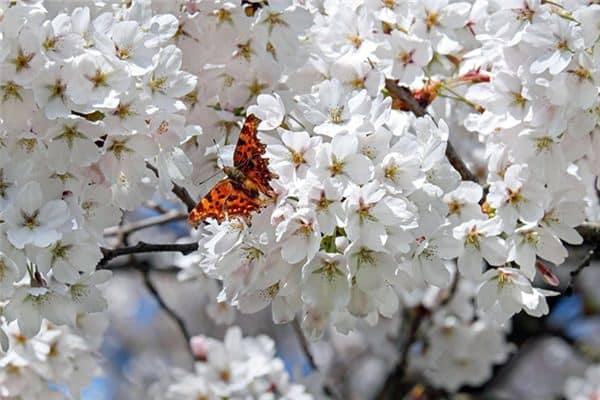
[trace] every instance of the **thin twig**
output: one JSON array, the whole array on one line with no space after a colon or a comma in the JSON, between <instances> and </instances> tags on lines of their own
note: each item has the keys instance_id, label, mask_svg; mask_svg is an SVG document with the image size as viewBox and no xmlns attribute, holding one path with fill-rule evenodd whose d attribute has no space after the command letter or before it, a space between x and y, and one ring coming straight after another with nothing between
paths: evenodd
<instances>
[{"instance_id":1,"label":"thin twig","mask_svg":"<svg viewBox=\"0 0 600 400\"><path fill-rule=\"evenodd\" d=\"M418 339L418 333L422 325L430 314L429 310L422 307L417 307L412 310L408 328L404 340L400 342L401 351L399 360L394 368L388 375L385 381L375 399L380 400L385 400L398 399L402 398L402 388L405 382L405 378L407 374L409 354L411 347Z\"/></svg>"},{"instance_id":2,"label":"thin twig","mask_svg":"<svg viewBox=\"0 0 600 400\"><path fill-rule=\"evenodd\" d=\"M139 268L142 275L145 286L149 292L153 295L160 307L177 325L179 329L186 340L186 344L189 348L191 336L183 320L165 301L160 294L157 288L152 280L150 276L150 272L151 268L149 266L146 268Z\"/></svg>"},{"instance_id":3,"label":"thin twig","mask_svg":"<svg viewBox=\"0 0 600 400\"><path fill-rule=\"evenodd\" d=\"M188 212L192 210L196 206L196 202L185 188L173 182L172 181L173 186L172 191L175 195L177 197L186 205ZM146 161L146 167L154 173L156 177L159 177L159 172L157 168L153 165L150 162Z\"/></svg>"},{"instance_id":4,"label":"thin twig","mask_svg":"<svg viewBox=\"0 0 600 400\"><path fill-rule=\"evenodd\" d=\"M160 252L178 252L184 255L190 254L198 249L198 242L188 243L158 244L154 244L143 242L138 242L137 245L121 247L113 249L101 248L103 255L103 257L99 263L100 268L114 258L121 256L143 253Z\"/></svg>"},{"instance_id":5,"label":"thin twig","mask_svg":"<svg viewBox=\"0 0 600 400\"><path fill-rule=\"evenodd\" d=\"M106 228L103 233L104 237L130 234L136 231L167 223L183 220L187 218L187 214L172 210L163 214L128 223L123 225Z\"/></svg>"},{"instance_id":6,"label":"thin twig","mask_svg":"<svg viewBox=\"0 0 600 400\"><path fill-rule=\"evenodd\" d=\"M294 319L292 323L293 328L301 348L310 365L311 369L318 370L318 366L317 366L309 346L308 342L305 337L299 322L298 323L298 319Z\"/></svg>"},{"instance_id":7,"label":"thin twig","mask_svg":"<svg viewBox=\"0 0 600 400\"><path fill-rule=\"evenodd\" d=\"M319 369L315 361L309 346L309 344L305 337L299 322L298 319L294 319L291 323L301 348L311 367L312 371L318 371ZM333 389L328 383L324 383L323 392L328 396L333 399L339 398Z\"/></svg>"}]
</instances>

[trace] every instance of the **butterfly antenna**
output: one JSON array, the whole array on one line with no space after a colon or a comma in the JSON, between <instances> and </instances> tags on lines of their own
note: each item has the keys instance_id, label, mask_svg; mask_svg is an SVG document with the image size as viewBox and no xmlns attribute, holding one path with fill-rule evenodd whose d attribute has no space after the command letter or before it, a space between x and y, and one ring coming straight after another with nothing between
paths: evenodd
<instances>
[{"instance_id":1,"label":"butterfly antenna","mask_svg":"<svg viewBox=\"0 0 600 400\"><path fill-rule=\"evenodd\" d=\"M209 181L222 172L220 168L218 168L217 171L205 179L201 181L198 182L197 185L200 186L204 184ZM222 158L221 157L221 152L219 144L218 144L214 138L212 140L217 150L217 157L223 167L224 163Z\"/></svg>"},{"instance_id":2,"label":"butterfly antenna","mask_svg":"<svg viewBox=\"0 0 600 400\"><path fill-rule=\"evenodd\" d=\"M201 181L200 181L195 185L200 186L204 184L212 179L216 176L222 172L219 170L217 171L205 179Z\"/></svg>"}]
</instances>

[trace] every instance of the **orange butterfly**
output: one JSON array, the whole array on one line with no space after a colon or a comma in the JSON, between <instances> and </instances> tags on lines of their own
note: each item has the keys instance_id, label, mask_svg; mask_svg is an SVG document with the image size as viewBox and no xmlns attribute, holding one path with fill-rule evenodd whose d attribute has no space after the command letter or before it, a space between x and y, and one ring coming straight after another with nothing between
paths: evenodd
<instances>
[{"instance_id":1,"label":"orange butterfly","mask_svg":"<svg viewBox=\"0 0 600 400\"><path fill-rule=\"evenodd\" d=\"M241 216L248 218L252 212L265 205L265 200L261 198L261 193L271 199L275 198L276 194L270 184L270 180L277 177L268 170L268 160L262 157L265 152L266 146L260 142L257 136L257 127L260 121L255 115L248 115L245 121L236 146L233 159L234 167L225 166L223 170L227 177L216 184L200 201L188 216L188 222L195 227L206 218L214 217L219 223L230 216Z\"/></svg>"}]
</instances>

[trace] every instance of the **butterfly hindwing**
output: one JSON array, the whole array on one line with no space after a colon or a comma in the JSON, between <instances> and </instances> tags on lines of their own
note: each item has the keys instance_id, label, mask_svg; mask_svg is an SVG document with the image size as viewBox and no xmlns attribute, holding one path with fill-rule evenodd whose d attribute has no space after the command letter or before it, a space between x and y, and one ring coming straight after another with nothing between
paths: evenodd
<instances>
[{"instance_id":1,"label":"butterfly hindwing","mask_svg":"<svg viewBox=\"0 0 600 400\"><path fill-rule=\"evenodd\" d=\"M268 166L268 160L263 158L259 155L257 155L248 162L254 167L249 169L245 173L247 178L251 180L256 187L263 193L269 197L274 197L275 193L273 189L270 184L270 182L273 178L273 174L269 171Z\"/></svg>"},{"instance_id":2,"label":"butterfly hindwing","mask_svg":"<svg viewBox=\"0 0 600 400\"><path fill-rule=\"evenodd\" d=\"M251 212L260 208L261 204L260 199L249 196L242 188L238 187L229 179L225 179L218 183L205 195L194 209L189 214L188 221L191 225L196 226L204 219L212 217L221 222L230 215L248 217Z\"/></svg>"}]
</instances>

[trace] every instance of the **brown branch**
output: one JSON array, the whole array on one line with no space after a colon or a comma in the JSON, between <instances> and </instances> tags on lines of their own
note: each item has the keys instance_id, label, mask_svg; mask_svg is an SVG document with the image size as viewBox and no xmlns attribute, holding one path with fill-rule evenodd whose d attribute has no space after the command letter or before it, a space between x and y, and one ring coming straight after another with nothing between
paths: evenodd
<instances>
[{"instance_id":1,"label":"brown branch","mask_svg":"<svg viewBox=\"0 0 600 400\"><path fill-rule=\"evenodd\" d=\"M595 249L590 249L587 253L582 259L579 264L575 269L570 272L570 280L569 284L563 293L569 296L572 294L575 283L575 280L580 273L587 267L591 264L591 261L595 253Z\"/></svg>"},{"instance_id":2,"label":"brown branch","mask_svg":"<svg viewBox=\"0 0 600 400\"><path fill-rule=\"evenodd\" d=\"M176 221L185 220L187 217L187 213L182 213L174 210L170 210L164 214L128 223L123 225L106 228L103 233L104 237L110 236L127 235L139 230L149 228L154 226L168 223Z\"/></svg>"},{"instance_id":3,"label":"brown branch","mask_svg":"<svg viewBox=\"0 0 600 400\"><path fill-rule=\"evenodd\" d=\"M449 140L446 147L446 156L451 164L459 173L463 181L470 181L478 183L478 180L475 174L473 174L456 151Z\"/></svg>"},{"instance_id":4,"label":"brown branch","mask_svg":"<svg viewBox=\"0 0 600 400\"><path fill-rule=\"evenodd\" d=\"M414 343L418 340L418 333L420 328L430 314L428 310L421 306L411 310L408 328L405 331L404 339L400 344L401 351L399 360L393 370L388 375L379 392L375 398L377 400L392 400L404 398L403 396L406 389L406 384L405 379L407 374L409 354L410 349Z\"/></svg>"},{"instance_id":5,"label":"brown branch","mask_svg":"<svg viewBox=\"0 0 600 400\"><path fill-rule=\"evenodd\" d=\"M193 199L187 190L183 187L173 182L172 181L173 185L172 191L186 206L189 213L195 206L197 202ZM156 177L159 177L159 172L157 168L153 165L150 162L146 161L146 167L154 173Z\"/></svg>"},{"instance_id":6,"label":"brown branch","mask_svg":"<svg viewBox=\"0 0 600 400\"><path fill-rule=\"evenodd\" d=\"M301 348L310 365L311 369L318 370L318 367L310 350L308 342L305 337L299 322L298 323L298 319L294 319L292 323L293 328Z\"/></svg>"},{"instance_id":7,"label":"brown branch","mask_svg":"<svg viewBox=\"0 0 600 400\"><path fill-rule=\"evenodd\" d=\"M146 265L146 268L139 268L143 278L144 284L148 291L153 295L161 309L175 322L184 337L186 341L186 344L189 349L190 344L191 336L183 320L165 301L160 294L157 288L152 280L150 276L150 272L151 268L146 264L140 264L141 265Z\"/></svg>"},{"instance_id":8,"label":"brown branch","mask_svg":"<svg viewBox=\"0 0 600 400\"><path fill-rule=\"evenodd\" d=\"M392 98L401 102L404 108L411 112L418 117L422 117L429 114L424 106L421 105L414 97L409 88L402 86L398 86L396 80L386 79L385 83L385 87ZM446 147L446 156L451 164L459 173L462 179L468 181L478 182L476 175L471 172L454 148L450 141L448 141Z\"/></svg>"},{"instance_id":9,"label":"brown branch","mask_svg":"<svg viewBox=\"0 0 600 400\"><path fill-rule=\"evenodd\" d=\"M391 96L394 100L398 100L402 103L404 107L410 111L418 117L422 117L428 114L426 108L421 105L414 97L412 93L409 88L402 86L397 85L397 80L390 79L386 79L385 83L385 87Z\"/></svg>"},{"instance_id":10,"label":"brown branch","mask_svg":"<svg viewBox=\"0 0 600 400\"><path fill-rule=\"evenodd\" d=\"M186 255L198 250L198 243L195 242L191 243L156 244L152 244L143 242L138 242L137 245L121 247L113 249L101 248L103 255L103 257L99 263L99 267L101 268L111 260L117 257L142 253L163 252L178 252Z\"/></svg>"}]
</instances>

